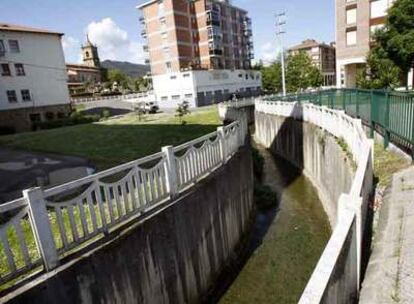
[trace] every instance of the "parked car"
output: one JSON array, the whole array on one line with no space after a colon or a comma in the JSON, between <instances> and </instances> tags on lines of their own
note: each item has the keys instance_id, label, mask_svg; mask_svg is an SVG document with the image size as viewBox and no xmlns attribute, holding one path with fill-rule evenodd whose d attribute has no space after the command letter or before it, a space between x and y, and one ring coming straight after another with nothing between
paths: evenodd
<instances>
[{"instance_id":1,"label":"parked car","mask_svg":"<svg viewBox=\"0 0 414 304\"><path fill-rule=\"evenodd\" d=\"M146 113L154 114L158 112L159 108L157 104L154 102L145 102L145 104L144 109Z\"/></svg>"}]
</instances>

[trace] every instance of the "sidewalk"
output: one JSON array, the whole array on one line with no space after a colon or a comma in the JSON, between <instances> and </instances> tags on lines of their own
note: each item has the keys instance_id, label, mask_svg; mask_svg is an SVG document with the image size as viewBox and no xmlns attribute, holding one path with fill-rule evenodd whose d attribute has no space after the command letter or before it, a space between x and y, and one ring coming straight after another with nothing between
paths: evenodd
<instances>
[{"instance_id":1,"label":"sidewalk","mask_svg":"<svg viewBox=\"0 0 414 304\"><path fill-rule=\"evenodd\" d=\"M372 246L372 252L364 281L362 285L360 297L360 303L368 304L389 303L414 303L414 167L411 167L394 175L391 187L384 198L384 203L380 211L378 227Z\"/></svg>"}]
</instances>

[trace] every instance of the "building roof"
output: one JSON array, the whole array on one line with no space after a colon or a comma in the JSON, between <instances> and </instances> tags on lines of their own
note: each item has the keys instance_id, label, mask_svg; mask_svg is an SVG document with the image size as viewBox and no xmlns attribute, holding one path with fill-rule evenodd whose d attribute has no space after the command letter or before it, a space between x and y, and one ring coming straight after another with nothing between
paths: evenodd
<instances>
[{"instance_id":1,"label":"building roof","mask_svg":"<svg viewBox=\"0 0 414 304\"><path fill-rule=\"evenodd\" d=\"M95 72L100 72L100 68L94 67L89 66L84 64L75 64L67 63L66 66L67 69L77 70L81 70Z\"/></svg>"},{"instance_id":2,"label":"building roof","mask_svg":"<svg viewBox=\"0 0 414 304\"><path fill-rule=\"evenodd\" d=\"M3 23L0 22L0 31L4 31L23 32L28 33L47 34L63 36L64 34L62 33L51 31L44 29L42 29L30 27L18 25L13 24Z\"/></svg>"},{"instance_id":3,"label":"building roof","mask_svg":"<svg viewBox=\"0 0 414 304\"><path fill-rule=\"evenodd\" d=\"M323 47L333 48L333 46L332 45L328 45L324 43L321 43L313 39L308 39L306 40L305 40L300 44L294 46L289 49L289 51L299 50L303 49L307 49L309 48L322 46Z\"/></svg>"}]
</instances>

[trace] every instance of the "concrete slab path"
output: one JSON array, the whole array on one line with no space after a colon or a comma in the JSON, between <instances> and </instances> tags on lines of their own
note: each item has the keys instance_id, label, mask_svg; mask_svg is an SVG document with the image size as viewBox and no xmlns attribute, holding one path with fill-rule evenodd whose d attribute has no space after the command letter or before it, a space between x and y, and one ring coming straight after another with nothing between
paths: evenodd
<instances>
[{"instance_id":1,"label":"concrete slab path","mask_svg":"<svg viewBox=\"0 0 414 304\"><path fill-rule=\"evenodd\" d=\"M373 243L373 249L360 295L360 303L368 304L393 303L414 303L414 166L395 174L394 174L391 187L384 197L384 203L380 210L378 226Z\"/></svg>"}]
</instances>

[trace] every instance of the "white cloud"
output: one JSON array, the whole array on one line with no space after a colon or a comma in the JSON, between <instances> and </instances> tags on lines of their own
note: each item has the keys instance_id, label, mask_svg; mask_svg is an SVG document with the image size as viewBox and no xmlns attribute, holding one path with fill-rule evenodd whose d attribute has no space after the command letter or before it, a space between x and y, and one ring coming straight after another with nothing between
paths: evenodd
<instances>
[{"instance_id":1,"label":"white cloud","mask_svg":"<svg viewBox=\"0 0 414 304\"><path fill-rule=\"evenodd\" d=\"M277 56L280 54L280 50L275 44L275 43L270 42L266 42L266 43L262 45L260 49L259 58L263 60L264 64L267 65L271 63L276 60Z\"/></svg>"},{"instance_id":2,"label":"white cloud","mask_svg":"<svg viewBox=\"0 0 414 304\"><path fill-rule=\"evenodd\" d=\"M143 63L144 59L142 47L141 43L130 39L127 32L119 27L111 18L105 18L96 22L92 22L87 26L86 30L92 43L96 44L98 46L98 50L101 60L109 59L113 60L126 61L137 63Z\"/></svg>"},{"instance_id":3,"label":"white cloud","mask_svg":"<svg viewBox=\"0 0 414 304\"><path fill-rule=\"evenodd\" d=\"M65 60L68 62L77 63L81 62L81 53L80 49L81 45L80 41L73 37L69 36L63 36L62 42L62 46L64 51L65 56Z\"/></svg>"}]
</instances>

